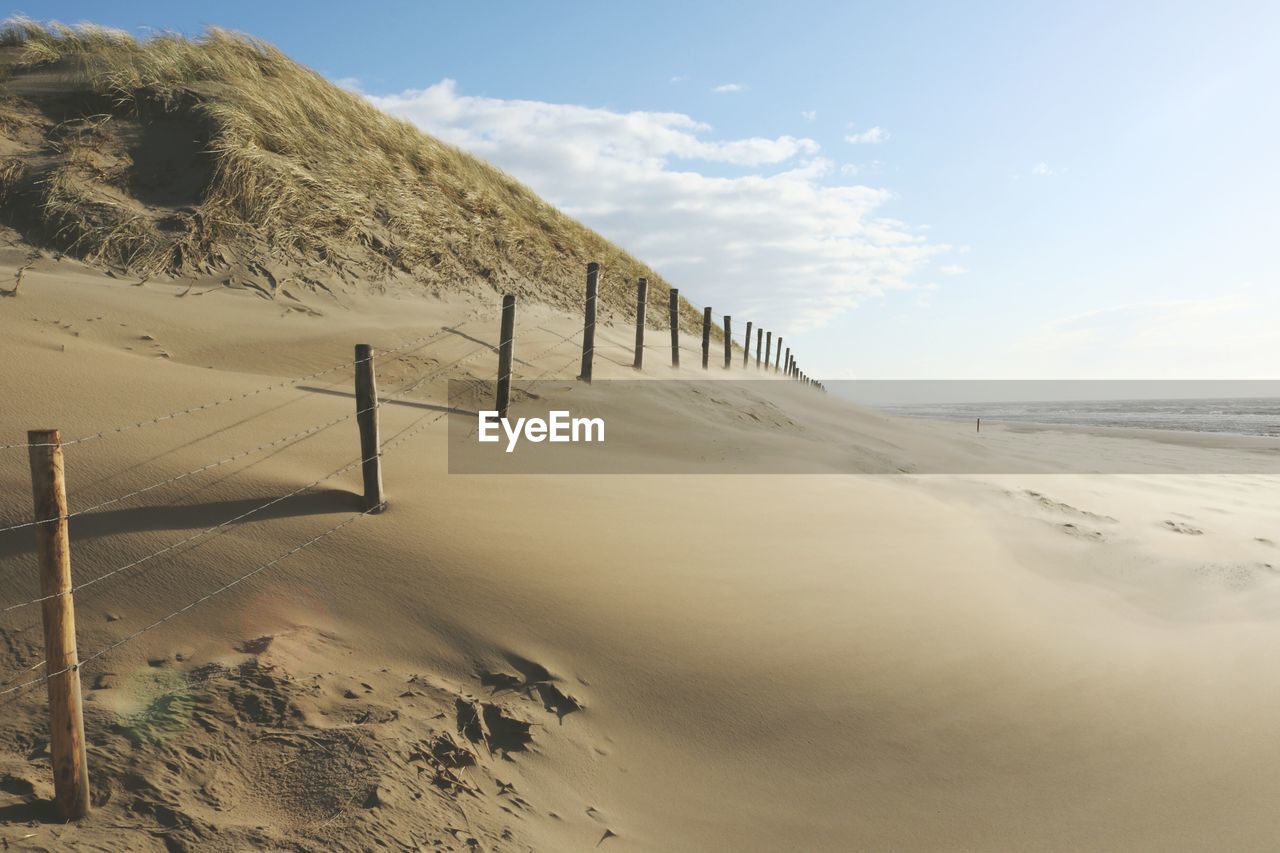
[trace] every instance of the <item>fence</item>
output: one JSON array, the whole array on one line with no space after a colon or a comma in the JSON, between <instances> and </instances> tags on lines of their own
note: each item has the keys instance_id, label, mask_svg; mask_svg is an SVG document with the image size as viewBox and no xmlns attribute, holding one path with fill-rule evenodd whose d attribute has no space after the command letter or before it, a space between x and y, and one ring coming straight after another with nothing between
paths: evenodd
<instances>
[{"instance_id":1,"label":"fence","mask_svg":"<svg viewBox=\"0 0 1280 853\"><path fill-rule=\"evenodd\" d=\"M447 405L439 413L421 415L383 443L378 415L382 408L485 351L498 355L495 407L504 417L509 407L516 335L516 298L508 294L503 298L498 345L482 344L460 357L422 372L385 397L378 394L375 348L367 344L356 345L354 359L309 374L151 418L64 440L57 430L30 431L26 443L0 445L0 450L28 450L34 505L33 520L0 526L0 535L31 527L35 531L41 595L0 608L0 617L39 604L45 631L45 657L0 685L0 697L11 696L36 684L47 684L56 807L64 820L80 819L89 811L89 786L81 698L80 669L323 540L361 518L382 512L389 505L383 487L382 457L452 412ZM74 599L77 592L123 575L137 576L159 558L193 542L223 534L237 524L357 468L361 469L364 508L324 531L81 659L76 644ZM68 520L100 511L273 448L292 447L351 419L357 423L359 455L320 478L76 584L72 576ZM346 369L354 370L355 410L72 512L68 507L65 483L65 449L247 400ZM594 263L588 265L583 325L526 359L533 363L582 335L581 352L529 379L541 379L580 361L579 379L590 383L597 351L595 337L600 267ZM763 360L759 349L763 329L757 326L756 370L772 372L821 390L823 385L802 372L789 347L784 362L781 336L771 364L772 331ZM380 354L386 364L404 360L459 332L469 321L398 344ZM644 371L647 283L642 277L638 283L633 369ZM680 320L678 290L670 289L671 367L680 367ZM702 320L702 369L711 370L712 307L704 308ZM733 370L731 316L724 315L724 371ZM746 322L742 369L748 371L753 322ZM43 668L44 675L28 677Z\"/></svg>"}]
</instances>

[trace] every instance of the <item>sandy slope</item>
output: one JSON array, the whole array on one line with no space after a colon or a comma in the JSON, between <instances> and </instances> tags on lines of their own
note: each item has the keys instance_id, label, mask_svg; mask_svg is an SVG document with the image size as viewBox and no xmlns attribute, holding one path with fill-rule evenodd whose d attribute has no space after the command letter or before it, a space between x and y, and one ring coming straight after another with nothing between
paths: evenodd
<instances>
[{"instance_id":1,"label":"sandy slope","mask_svg":"<svg viewBox=\"0 0 1280 853\"><path fill-rule=\"evenodd\" d=\"M390 512L361 520L85 667L96 814L78 828L39 822L49 787L40 689L0 699L0 837L17 848L198 849L423 847L550 850L1007 849L1269 849L1277 832L1277 584L1276 477L1198 475L467 477L445 475L445 439L440 381L383 410L383 433L427 425L386 453ZM363 297L280 305L242 291L111 280L47 259L28 272L18 297L0 299L0 354L6 363L0 442L19 441L30 426L58 426L71 437L243 392L344 361L360 339L385 347L447 326L457 330L379 371L385 392L474 352L448 375L491 376L497 324L492 304ZM99 575L324 476L356 456L355 428L348 421L72 521L76 579ZM350 517L359 478L353 471L79 593L81 656L107 645ZM1035 456L1017 433L992 433L984 446L944 427L897 422L779 381L775 397L723 387L736 408L785 413L733 425L732 452L774 452L814 471L964 466L978 452ZM344 394L283 389L67 449L73 510L349 413ZM39 613L27 607L0 616L0 681L38 660ZM35 596L29 531L0 534L1 605ZM1076 434L1052 438L1060 454L1135 452L1175 461L1213 449ZM0 520L24 521L30 514L24 452L0 455ZM573 319L522 308L519 353L540 353L573 329ZM603 331L599 375L630 378L627 329ZM576 346L570 341L519 370L571 377ZM693 459L687 446L667 436L655 441L655 461ZM303 384L345 393L350 381L343 370ZM653 400L600 402L618 419ZM589 392L566 381L563 400L587 400ZM724 420L689 401L709 430Z\"/></svg>"}]
</instances>

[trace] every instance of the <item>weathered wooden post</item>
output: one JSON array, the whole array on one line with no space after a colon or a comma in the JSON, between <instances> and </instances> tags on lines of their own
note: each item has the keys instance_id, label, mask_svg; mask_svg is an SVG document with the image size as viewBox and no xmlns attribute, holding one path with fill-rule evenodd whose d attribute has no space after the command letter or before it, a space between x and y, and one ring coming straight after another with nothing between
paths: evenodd
<instances>
[{"instance_id":1,"label":"weathered wooden post","mask_svg":"<svg viewBox=\"0 0 1280 853\"><path fill-rule=\"evenodd\" d=\"M678 289L671 287L669 307L671 338L671 349L672 367L678 368L680 363L679 354L679 304Z\"/></svg>"},{"instance_id":2,"label":"weathered wooden post","mask_svg":"<svg viewBox=\"0 0 1280 853\"><path fill-rule=\"evenodd\" d=\"M29 452L41 593L48 695L50 718L50 746L57 811L63 820L77 820L87 815L90 807L89 785L73 601L63 455L58 430L37 430L28 432Z\"/></svg>"},{"instance_id":3,"label":"weathered wooden post","mask_svg":"<svg viewBox=\"0 0 1280 853\"><path fill-rule=\"evenodd\" d=\"M595 326L596 322L596 307L598 290L599 264L595 262L590 262L587 267L587 280L582 357L580 374L578 378L588 383L592 382L592 374Z\"/></svg>"},{"instance_id":4,"label":"weathered wooden post","mask_svg":"<svg viewBox=\"0 0 1280 853\"><path fill-rule=\"evenodd\" d=\"M771 364L772 344L772 332L768 331L766 334L766 342L764 362L764 366L766 370L770 368Z\"/></svg>"},{"instance_id":5,"label":"weathered wooden post","mask_svg":"<svg viewBox=\"0 0 1280 853\"><path fill-rule=\"evenodd\" d=\"M367 344L360 344L355 346L355 386L357 421L359 427L364 493L364 506L366 511L381 512L385 507L381 467L378 404L373 348Z\"/></svg>"},{"instance_id":6,"label":"weathered wooden post","mask_svg":"<svg viewBox=\"0 0 1280 853\"><path fill-rule=\"evenodd\" d=\"M791 363L790 347L787 347L784 361L783 374L785 376L789 375Z\"/></svg>"},{"instance_id":7,"label":"weathered wooden post","mask_svg":"<svg viewBox=\"0 0 1280 853\"><path fill-rule=\"evenodd\" d=\"M505 295L503 299L500 332L499 352L495 407L500 418L506 418L508 412L510 397L510 388L513 360L513 341L515 321L515 309L516 299L514 295Z\"/></svg>"},{"instance_id":8,"label":"weathered wooden post","mask_svg":"<svg viewBox=\"0 0 1280 853\"><path fill-rule=\"evenodd\" d=\"M634 369L641 370L643 366L645 319L647 304L647 278L638 278L637 293L637 316L636 323Z\"/></svg>"},{"instance_id":9,"label":"weathered wooden post","mask_svg":"<svg viewBox=\"0 0 1280 853\"><path fill-rule=\"evenodd\" d=\"M744 359L743 366L745 370L749 365L749 359L751 347L751 343L752 321L747 321L744 342Z\"/></svg>"},{"instance_id":10,"label":"weathered wooden post","mask_svg":"<svg viewBox=\"0 0 1280 853\"><path fill-rule=\"evenodd\" d=\"M732 346L731 319L731 315L724 315L723 319L724 341L724 367L727 371L731 366Z\"/></svg>"},{"instance_id":11,"label":"weathered wooden post","mask_svg":"<svg viewBox=\"0 0 1280 853\"><path fill-rule=\"evenodd\" d=\"M778 339L774 367L775 373L780 372L781 363L783 348L783 339L780 335Z\"/></svg>"},{"instance_id":12,"label":"weathered wooden post","mask_svg":"<svg viewBox=\"0 0 1280 853\"><path fill-rule=\"evenodd\" d=\"M756 343L756 366L758 370L761 362L761 355L763 348L763 329L757 328Z\"/></svg>"},{"instance_id":13,"label":"weathered wooden post","mask_svg":"<svg viewBox=\"0 0 1280 853\"><path fill-rule=\"evenodd\" d=\"M702 366L704 370L709 369L710 341L711 337L712 313L712 308L708 306L704 308L702 335Z\"/></svg>"}]
</instances>

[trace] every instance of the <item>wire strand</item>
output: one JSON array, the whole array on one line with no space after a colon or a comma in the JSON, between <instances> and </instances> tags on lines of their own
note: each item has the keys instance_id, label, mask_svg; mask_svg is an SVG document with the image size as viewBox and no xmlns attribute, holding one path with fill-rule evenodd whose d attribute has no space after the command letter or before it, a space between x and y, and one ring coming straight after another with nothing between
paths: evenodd
<instances>
[{"instance_id":1,"label":"wire strand","mask_svg":"<svg viewBox=\"0 0 1280 853\"><path fill-rule=\"evenodd\" d=\"M106 429L92 434L59 442L63 448L115 435L134 429L152 425L250 398L267 392L313 379L334 371L355 366L368 359L356 359L302 376L270 384L257 389L173 412L150 419ZM471 321L467 321L455 327L446 327L428 335L421 336L384 352L384 354L397 352L421 341L426 341L444 334L461 328ZM47 443L19 443L0 445L0 450L54 446Z\"/></svg>"},{"instance_id":2,"label":"wire strand","mask_svg":"<svg viewBox=\"0 0 1280 853\"><path fill-rule=\"evenodd\" d=\"M51 678L79 669L144 634L161 626L182 614L247 580L378 509L372 507L345 519L322 533L290 549L282 554L223 585L203 595L180 608L136 631L112 643L83 659L63 668L17 684L11 679L0 692L0 696L16 693L30 686L46 682ZM384 445L383 452L401 443L450 413L446 411L423 423L429 416L425 414L395 435ZM18 678L45 665L47 661L42 660L18 674Z\"/></svg>"},{"instance_id":3,"label":"wire strand","mask_svg":"<svg viewBox=\"0 0 1280 853\"><path fill-rule=\"evenodd\" d=\"M234 517L175 541L156 551L127 563L75 586L65 591L42 596L0 608L0 613L7 613L66 595L70 595L140 565L208 535L218 535L232 525L310 489L364 463L368 459L357 459L306 485L254 507ZM374 405L350 414L341 420L373 411L410 393L426 381L437 376L446 369L477 354L489 345L484 346L428 374L422 375L394 394L381 399Z\"/></svg>"},{"instance_id":4,"label":"wire strand","mask_svg":"<svg viewBox=\"0 0 1280 853\"><path fill-rule=\"evenodd\" d=\"M134 490L118 497L112 498L66 515L66 519L78 517L124 501L164 486L169 485L205 471L211 470L239 459L292 440L307 438L357 416L364 412L352 412L345 415L237 453L208 464ZM0 528L0 534L15 530L33 527L57 521L60 517L56 517L14 524ZM431 345L435 341L428 341L408 352L400 354L388 363L393 363L421 350Z\"/></svg>"}]
</instances>

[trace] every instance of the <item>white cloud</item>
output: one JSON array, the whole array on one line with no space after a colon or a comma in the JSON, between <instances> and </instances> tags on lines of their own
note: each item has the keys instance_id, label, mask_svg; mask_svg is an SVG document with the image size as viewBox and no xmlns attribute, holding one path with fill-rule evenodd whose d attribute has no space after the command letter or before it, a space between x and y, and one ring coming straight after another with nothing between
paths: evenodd
<instances>
[{"instance_id":1,"label":"white cloud","mask_svg":"<svg viewBox=\"0 0 1280 853\"><path fill-rule=\"evenodd\" d=\"M957 264L949 264L939 267L939 270L942 274L952 276L957 275L961 275L967 272L966 268Z\"/></svg>"},{"instance_id":2,"label":"white cloud","mask_svg":"<svg viewBox=\"0 0 1280 853\"><path fill-rule=\"evenodd\" d=\"M878 126L876 126L862 132L847 135L844 137L845 141L854 144L873 144L882 142L888 139L888 133Z\"/></svg>"},{"instance_id":3,"label":"white cloud","mask_svg":"<svg viewBox=\"0 0 1280 853\"><path fill-rule=\"evenodd\" d=\"M803 110L800 114L805 121L811 122L816 120L817 116L817 110Z\"/></svg>"},{"instance_id":4,"label":"white cloud","mask_svg":"<svg viewBox=\"0 0 1280 853\"><path fill-rule=\"evenodd\" d=\"M1280 355L1271 321L1280 307L1279 290L1244 286L1222 295L1200 298L1139 301L1091 310L1053 320L1013 345L1012 350L1019 367L1033 375L1087 378L1272 378L1270 367ZM1117 365L1124 365L1128 375L1117 376Z\"/></svg>"},{"instance_id":5,"label":"white cloud","mask_svg":"<svg viewBox=\"0 0 1280 853\"><path fill-rule=\"evenodd\" d=\"M835 168L812 139L788 136L715 139L710 126L682 113L630 112L534 101L487 98L460 94L452 80L390 96L368 96L374 104L499 166L552 202L652 265L698 301L740 316L766 317L774 329L794 331L823 324L868 296L911 288L910 276L946 247L929 243L905 225L876 214L891 192L866 185L830 185Z\"/></svg>"},{"instance_id":6,"label":"white cloud","mask_svg":"<svg viewBox=\"0 0 1280 853\"><path fill-rule=\"evenodd\" d=\"M674 75L669 78L669 83L674 84L682 83L688 80L688 77L684 75Z\"/></svg>"},{"instance_id":7,"label":"white cloud","mask_svg":"<svg viewBox=\"0 0 1280 853\"><path fill-rule=\"evenodd\" d=\"M1034 165L1031 170L1031 174L1037 176L1049 176L1054 174L1054 170L1049 167L1047 163L1041 161Z\"/></svg>"},{"instance_id":8,"label":"white cloud","mask_svg":"<svg viewBox=\"0 0 1280 853\"><path fill-rule=\"evenodd\" d=\"M358 94L362 93L362 87L360 79L356 77L343 77L332 80L333 84L347 91Z\"/></svg>"},{"instance_id":9,"label":"white cloud","mask_svg":"<svg viewBox=\"0 0 1280 853\"><path fill-rule=\"evenodd\" d=\"M714 93L735 93L744 91L748 88L745 84L735 83L727 83L719 85L713 87L711 91Z\"/></svg>"},{"instance_id":10,"label":"white cloud","mask_svg":"<svg viewBox=\"0 0 1280 853\"><path fill-rule=\"evenodd\" d=\"M857 165L850 163L841 164L839 171L842 176L856 176L860 170Z\"/></svg>"}]
</instances>

